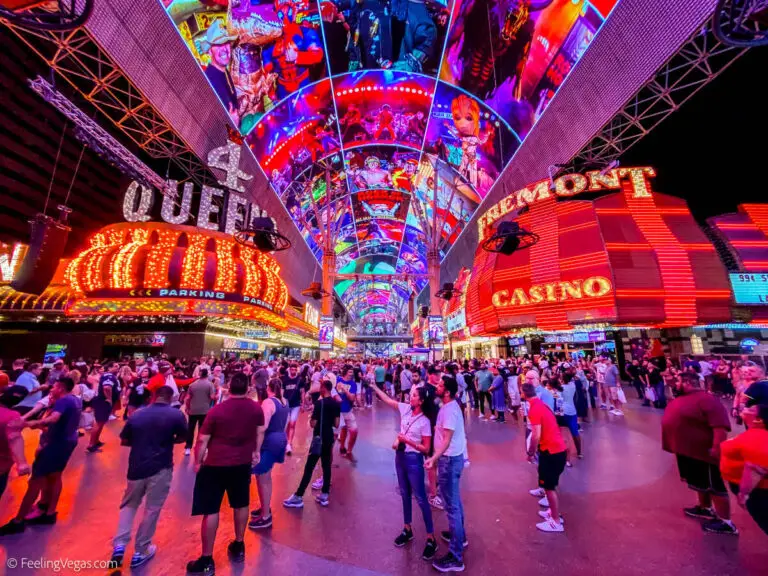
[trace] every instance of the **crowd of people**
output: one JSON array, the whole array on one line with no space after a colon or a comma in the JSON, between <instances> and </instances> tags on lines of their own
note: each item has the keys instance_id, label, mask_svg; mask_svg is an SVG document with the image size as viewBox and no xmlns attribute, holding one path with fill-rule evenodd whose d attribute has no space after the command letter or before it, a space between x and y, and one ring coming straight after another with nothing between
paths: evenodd
<instances>
[{"instance_id":1,"label":"crowd of people","mask_svg":"<svg viewBox=\"0 0 768 576\"><path fill-rule=\"evenodd\" d=\"M26 360L15 360L11 370L0 373L0 496L15 464L19 476L31 475L16 517L0 528L0 536L22 533L28 525L55 525L63 474L81 436L87 436L87 456L97 458L104 444L100 436L109 420L123 420L120 439L130 449L126 488L120 506L111 559L114 566L122 565L138 508L144 503L144 512L136 534L132 568L148 562L157 552L152 539L172 482L175 444L184 444L185 459L191 457L196 475L190 514L201 517L201 555L186 566L189 573L212 575L215 571L213 552L224 494L233 510L235 538L227 547L233 562L245 559L245 529L264 530L273 526L271 471L297 448L307 446L305 467L298 486L282 503L285 508L303 508L306 489L313 488L318 506L329 507L334 453L355 462L358 433L357 415L374 407L397 410L400 431L393 439L394 465L402 498L403 528L393 541L399 548L414 540L412 499L416 500L426 530L422 557L442 572L464 570L464 552L468 544L460 489L462 473L470 461L465 422L474 415L480 422L523 425L526 457L538 466L538 485L530 491L541 507L536 528L547 533L565 531L557 487L565 469L584 456L581 432L600 409L619 419L627 403L619 368L610 356L568 358L562 354L472 361L414 362L404 359L337 358L325 361L283 360L262 361L204 357L191 361L170 358L56 362L49 368ZM730 518L729 488L762 529L768 533L768 382L761 367L745 359L737 365L686 358L680 367L664 357L629 362L624 371L642 401L665 411L662 420L663 449L675 453L681 478L697 493L697 504L684 513L703 520L706 531L727 534L738 533ZM24 455L24 428L43 430L33 464L29 466ZM296 428L302 413L307 415L312 438L296 441ZM732 418L748 427L745 432L727 441ZM436 532L434 510L445 511L448 530ZM259 505L251 510L250 482L254 475ZM732 415L718 396L733 397ZM439 539L448 543L447 551L438 557ZM733 385L733 391L718 378L725 374ZM323 472L312 480L318 462Z\"/></svg>"}]
</instances>

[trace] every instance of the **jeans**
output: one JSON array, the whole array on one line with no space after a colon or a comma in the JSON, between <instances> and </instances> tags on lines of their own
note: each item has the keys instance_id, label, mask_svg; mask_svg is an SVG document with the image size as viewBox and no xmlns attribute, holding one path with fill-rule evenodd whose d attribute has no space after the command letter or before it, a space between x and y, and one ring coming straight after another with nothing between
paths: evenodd
<instances>
[{"instance_id":1,"label":"jeans","mask_svg":"<svg viewBox=\"0 0 768 576\"><path fill-rule=\"evenodd\" d=\"M308 455L303 474L300 484L295 495L302 497L310 483L313 471L319 459L321 462L323 473L323 479L322 494L328 494L330 488L332 463L333 441L322 444L321 455Z\"/></svg>"},{"instance_id":2,"label":"jeans","mask_svg":"<svg viewBox=\"0 0 768 576\"><path fill-rule=\"evenodd\" d=\"M397 451L395 455L396 472L402 498L404 523L412 524L412 495L416 500L421 510L427 534L431 534L434 532L431 509L427 499L425 484L424 456L418 453Z\"/></svg>"},{"instance_id":3,"label":"jeans","mask_svg":"<svg viewBox=\"0 0 768 576\"><path fill-rule=\"evenodd\" d=\"M589 387L589 395L590 403L593 410L597 407L596 400L599 394L598 390L598 386L596 382L592 382Z\"/></svg>"},{"instance_id":4,"label":"jeans","mask_svg":"<svg viewBox=\"0 0 768 576\"><path fill-rule=\"evenodd\" d=\"M186 448L191 449L193 445L195 436L195 428L198 427L201 429L206 415L202 414L203 415L189 415L188 420L188 425L186 441Z\"/></svg>"},{"instance_id":5,"label":"jeans","mask_svg":"<svg viewBox=\"0 0 768 576\"><path fill-rule=\"evenodd\" d=\"M633 383L632 383L638 395L638 398L646 402L644 391L644 386L641 380L634 380Z\"/></svg>"},{"instance_id":6,"label":"jeans","mask_svg":"<svg viewBox=\"0 0 768 576\"><path fill-rule=\"evenodd\" d=\"M665 386L663 382L655 384L654 389L656 397L656 401L655 405L659 408L665 408L667 404L665 392Z\"/></svg>"},{"instance_id":7,"label":"jeans","mask_svg":"<svg viewBox=\"0 0 768 576\"><path fill-rule=\"evenodd\" d=\"M460 479L464 466L464 458L462 454L457 456L441 456L438 461L438 484L440 492L445 502L445 507L447 514L449 530L451 534L449 549L455 558L461 561L463 556L463 544L465 540L464 519L464 511L460 495Z\"/></svg>"},{"instance_id":8,"label":"jeans","mask_svg":"<svg viewBox=\"0 0 768 576\"><path fill-rule=\"evenodd\" d=\"M364 389L365 401L366 405L372 405L373 401L373 388L370 386L365 386Z\"/></svg>"},{"instance_id":9,"label":"jeans","mask_svg":"<svg viewBox=\"0 0 768 576\"><path fill-rule=\"evenodd\" d=\"M170 489L172 477L173 468L166 468L147 478L136 480L129 480L121 503L117 533L113 540L113 546L125 546L130 542L132 526L137 511L143 500L146 500L145 506L141 523L136 534L136 551L145 552L151 541L156 529L158 519Z\"/></svg>"}]
</instances>

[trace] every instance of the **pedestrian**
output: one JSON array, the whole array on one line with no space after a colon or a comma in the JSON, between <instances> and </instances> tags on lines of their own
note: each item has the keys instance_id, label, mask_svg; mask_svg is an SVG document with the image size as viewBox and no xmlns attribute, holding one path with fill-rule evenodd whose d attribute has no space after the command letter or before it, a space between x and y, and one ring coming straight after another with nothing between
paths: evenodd
<instances>
[{"instance_id":1,"label":"pedestrian","mask_svg":"<svg viewBox=\"0 0 768 576\"><path fill-rule=\"evenodd\" d=\"M28 365L24 371L16 378L15 385L24 387L27 391L27 396L18 403L14 408L19 414L23 415L32 410L37 402L41 400L44 392L50 388L47 384L41 384L39 379L44 367L38 363L33 363Z\"/></svg>"},{"instance_id":2,"label":"pedestrian","mask_svg":"<svg viewBox=\"0 0 768 576\"><path fill-rule=\"evenodd\" d=\"M490 420L494 420L496 419L491 402L491 396L489 391L493 381L493 377L488 369L487 365L483 364L475 375L475 381L479 402L479 420L485 420L485 404L488 403L488 406L491 413Z\"/></svg>"},{"instance_id":3,"label":"pedestrian","mask_svg":"<svg viewBox=\"0 0 768 576\"><path fill-rule=\"evenodd\" d=\"M70 377L61 377L51 390L51 406L42 419L24 423L24 427L43 430L26 491L16 516L12 521L0 528L0 535L18 534L24 531L27 524L44 525L56 524L57 516L56 510L62 487L62 474L77 444L80 415L80 402L71 393L74 388L74 383ZM32 512L39 495L36 512Z\"/></svg>"},{"instance_id":4,"label":"pedestrian","mask_svg":"<svg viewBox=\"0 0 768 576\"><path fill-rule=\"evenodd\" d=\"M619 416L623 416L621 396L619 389L621 386L621 378L617 367L613 362L611 358L607 357L604 361L605 367L604 376L604 385L609 403L609 412L614 415Z\"/></svg>"},{"instance_id":5,"label":"pedestrian","mask_svg":"<svg viewBox=\"0 0 768 576\"><path fill-rule=\"evenodd\" d=\"M153 403L145 409L137 412L128 419L120 435L122 445L130 447L126 489L121 502L117 532L113 539L113 552L110 560L111 566L119 568L122 564L126 546L130 542L133 522L140 505L145 503L142 520L136 533L136 546L130 565L133 569L145 563L155 555L157 548L152 542L158 519L170 490L173 470L173 445L183 442L186 436L187 424L183 414L170 406L174 391L165 385L155 392Z\"/></svg>"},{"instance_id":6,"label":"pedestrian","mask_svg":"<svg viewBox=\"0 0 768 576\"><path fill-rule=\"evenodd\" d=\"M101 440L101 434L105 425L109 420L112 413L112 408L115 397L118 393L119 383L117 377L119 366L117 362L111 361L106 363L104 372L100 375L98 385L98 391L96 396L92 402L92 406L95 420L95 424L93 427L87 452L92 453L99 451L104 444Z\"/></svg>"},{"instance_id":7,"label":"pedestrian","mask_svg":"<svg viewBox=\"0 0 768 576\"><path fill-rule=\"evenodd\" d=\"M406 363L405 366L400 375L401 402L406 402L406 398L409 398L411 388L413 384L413 375L411 371L411 367L410 363Z\"/></svg>"},{"instance_id":8,"label":"pedestrian","mask_svg":"<svg viewBox=\"0 0 768 576\"><path fill-rule=\"evenodd\" d=\"M321 492L315 499L320 505L326 507L329 503L329 492L331 483L332 457L334 438L334 428L338 428L340 420L340 403L331 397L333 385L330 379L324 379L321 384L321 397L315 405L310 420L310 426L313 431L313 437L301 481L295 493L283 502L284 506L290 508L303 508L303 496L311 480L312 474L317 462L321 461L323 473Z\"/></svg>"},{"instance_id":9,"label":"pedestrian","mask_svg":"<svg viewBox=\"0 0 768 576\"><path fill-rule=\"evenodd\" d=\"M127 416L129 417L140 408L148 405L151 400L151 393L148 388L148 384L151 376L149 368L146 366L137 369L138 376L130 382L128 394L127 409Z\"/></svg>"},{"instance_id":10,"label":"pedestrian","mask_svg":"<svg viewBox=\"0 0 768 576\"><path fill-rule=\"evenodd\" d=\"M340 416L341 428L339 436L339 447L341 455L355 461L353 451L356 441L358 433L358 428L356 418L352 408L356 396L357 388L357 384L354 379L354 372L351 365L345 365L341 371L341 377L337 378L336 389L338 395L336 398L340 403Z\"/></svg>"},{"instance_id":11,"label":"pedestrian","mask_svg":"<svg viewBox=\"0 0 768 576\"><path fill-rule=\"evenodd\" d=\"M427 499L425 487L425 455L429 454L432 442L432 430L429 418L424 414L423 407L428 400L427 389L423 388L409 388L409 403L401 403L390 398L377 388L374 389L380 400L389 406L398 410L400 415L400 431L393 445L395 452L395 466L403 507L404 528L395 540L395 546L401 547L413 540L412 519L412 498L416 499L421 511L427 534L427 540L422 555L423 560L431 560L435 556L437 548L430 505Z\"/></svg>"},{"instance_id":12,"label":"pedestrian","mask_svg":"<svg viewBox=\"0 0 768 576\"><path fill-rule=\"evenodd\" d=\"M24 441L21 434L22 424L21 416L11 408L24 398L26 390L11 386L4 389L0 395L0 496L1 498L7 486L9 475L14 465L16 465L18 476L24 476L30 474L30 467L26 460L24 449Z\"/></svg>"},{"instance_id":13,"label":"pedestrian","mask_svg":"<svg viewBox=\"0 0 768 576\"><path fill-rule=\"evenodd\" d=\"M455 399L458 389L456 381L450 377L439 381L437 385L437 396L442 400L443 404L438 413L435 430L435 453L425 461L425 468L431 469L437 466L440 491L444 500L447 513L449 530L441 532L441 538L449 543L449 552L433 562L433 567L441 572L464 571L463 551L468 545L464 525L464 511L460 491L460 480L464 465L464 455L466 451L466 439L463 414Z\"/></svg>"},{"instance_id":14,"label":"pedestrian","mask_svg":"<svg viewBox=\"0 0 768 576\"><path fill-rule=\"evenodd\" d=\"M264 423L259 430L256 454L256 463L253 470L256 481L260 505L258 509L251 511L251 519L247 527L253 529L264 529L272 526L272 515L271 506L272 484L271 471L275 463L283 463L285 459L287 442L287 428L290 410L282 394L282 384L280 378L271 378L268 383L266 389L267 397L262 404L262 409L264 413Z\"/></svg>"},{"instance_id":15,"label":"pedestrian","mask_svg":"<svg viewBox=\"0 0 768 576\"><path fill-rule=\"evenodd\" d=\"M216 391L213 384L209 379L209 371L206 366L198 371L198 379L189 386L185 398L185 407L188 418L188 425L185 449L185 455L190 455L194 442L196 428L201 428L207 414L211 408L216 395Z\"/></svg>"},{"instance_id":16,"label":"pedestrian","mask_svg":"<svg viewBox=\"0 0 768 576\"><path fill-rule=\"evenodd\" d=\"M678 397L669 404L662 418L662 446L665 451L675 454L680 477L697 496L697 505L683 509L685 515L705 521L703 527L705 531L722 534L737 534L738 530L731 520L728 492L719 469L721 443L726 439L731 427L729 416L719 399L705 391L697 372L690 370L681 374L677 384Z\"/></svg>"},{"instance_id":17,"label":"pedestrian","mask_svg":"<svg viewBox=\"0 0 768 576\"><path fill-rule=\"evenodd\" d=\"M201 428L195 447L195 469L196 475L193 495L192 516L203 516L201 524L202 550L201 556L187 564L187 573L211 575L215 572L213 553L221 505L225 493L233 510L235 538L228 546L228 553L233 562L243 562L245 558L244 536L248 521L251 471L258 440L258 428L264 424L264 416L261 407L247 396L249 388L249 377L242 373L237 373L232 376L229 387L229 397L208 412Z\"/></svg>"},{"instance_id":18,"label":"pedestrian","mask_svg":"<svg viewBox=\"0 0 768 576\"><path fill-rule=\"evenodd\" d=\"M288 455L292 454L292 443L295 433L296 425L300 413L300 409L303 398L304 390L300 385L301 379L298 373L298 367L296 363L290 363L287 369L287 373L281 377L283 393L287 401L290 412L287 437L288 441L286 451Z\"/></svg>"},{"instance_id":19,"label":"pedestrian","mask_svg":"<svg viewBox=\"0 0 768 576\"><path fill-rule=\"evenodd\" d=\"M492 364L491 369L491 373L493 377L492 383L489 389L491 395L492 405L491 403L492 412L495 411L497 415L496 419L492 415L491 420L495 420L499 423L505 423L506 406L505 395L506 377L500 371L498 366Z\"/></svg>"},{"instance_id":20,"label":"pedestrian","mask_svg":"<svg viewBox=\"0 0 768 576\"><path fill-rule=\"evenodd\" d=\"M548 509L538 512L544 521L536 524L536 528L545 532L563 532L564 528L559 506L559 498L556 490L559 483L559 478L565 468L567 459L567 447L562 437L554 414L536 395L536 390L532 383L526 382L522 389L523 395L528 403L528 417L531 428L531 435L526 448L528 460L533 463L538 455L538 488L528 491L531 495L540 498L539 505Z\"/></svg>"}]
</instances>

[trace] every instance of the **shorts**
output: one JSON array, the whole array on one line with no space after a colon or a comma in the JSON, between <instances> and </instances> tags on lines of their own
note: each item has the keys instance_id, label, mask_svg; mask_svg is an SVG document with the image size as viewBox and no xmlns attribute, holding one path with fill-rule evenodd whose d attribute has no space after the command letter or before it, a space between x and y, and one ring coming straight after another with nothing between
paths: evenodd
<instances>
[{"instance_id":1,"label":"shorts","mask_svg":"<svg viewBox=\"0 0 768 576\"><path fill-rule=\"evenodd\" d=\"M290 411L289 420L290 423L296 423L298 419L300 412L300 408L301 407L298 406L294 407L290 407Z\"/></svg>"},{"instance_id":2,"label":"shorts","mask_svg":"<svg viewBox=\"0 0 768 576\"><path fill-rule=\"evenodd\" d=\"M94 398L92 405L94 417L96 422L100 424L107 423L112 412L112 406L105 400L101 398Z\"/></svg>"},{"instance_id":3,"label":"shorts","mask_svg":"<svg viewBox=\"0 0 768 576\"><path fill-rule=\"evenodd\" d=\"M202 466L196 476L193 494L192 516L219 514L224 494L226 493L231 509L248 508L250 496L251 464L244 464L235 466Z\"/></svg>"},{"instance_id":4,"label":"shorts","mask_svg":"<svg viewBox=\"0 0 768 576\"><path fill-rule=\"evenodd\" d=\"M547 451L542 451L539 453L538 476L538 482L540 487L546 490L555 490L558 485L560 476L565 469L567 457L567 451L563 451L558 453L552 454Z\"/></svg>"},{"instance_id":5,"label":"shorts","mask_svg":"<svg viewBox=\"0 0 768 576\"><path fill-rule=\"evenodd\" d=\"M707 493L719 496L727 497L728 493L727 489L721 475L718 465L678 454L676 456L678 468L681 479L687 483L689 488L698 492Z\"/></svg>"},{"instance_id":6,"label":"shorts","mask_svg":"<svg viewBox=\"0 0 768 576\"><path fill-rule=\"evenodd\" d=\"M340 428L346 427L349 431L356 431L358 428L354 412L350 411L351 412L341 413L340 416Z\"/></svg>"},{"instance_id":7,"label":"shorts","mask_svg":"<svg viewBox=\"0 0 768 576\"><path fill-rule=\"evenodd\" d=\"M614 400L618 401L618 388L614 386L614 387L605 386L608 395L610 399L610 400Z\"/></svg>"},{"instance_id":8,"label":"shorts","mask_svg":"<svg viewBox=\"0 0 768 576\"><path fill-rule=\"evenodd\" d=\"M274 465L275 464L284 462L284 456L281 460L277 455L270 451L261 451L259 462L252 470L253 474L258 476L270 472Z\"/></svg>"},{"instance_id":9,"label":"shorts","mask_svg":"<svg viewBox=\"0 0 768 576\"><path fill-rule=\"evenodd\" d=\"M578 415L557 415L556 418L559 427L563 427L568 428L574 438L579 436Z\"/></svg>"},{"instance_id":10,"label":"shorts","mask_svg":"<svg viewBox=\"0 0 768 576\"><path fill-rule=\"evenodd\" d=\"M32 467L32 477L37 478L48 475L63 472L73 452L77 445L77 441L68 443L56 443L43 446L37 454Z\"/></svg>"}]
</instances>

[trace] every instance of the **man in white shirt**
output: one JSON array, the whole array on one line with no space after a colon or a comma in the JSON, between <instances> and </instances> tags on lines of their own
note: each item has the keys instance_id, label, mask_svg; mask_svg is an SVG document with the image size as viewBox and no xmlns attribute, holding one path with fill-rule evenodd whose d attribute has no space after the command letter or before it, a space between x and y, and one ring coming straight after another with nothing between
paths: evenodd
<instances>
[{"instance_id":1,"label":"man in white shirt","mask_svg":"<svg viewBox=\"0 0 768 576\"><path fill-rule=\"evenodd\" d=\"M456 400L458 385L454 378L441 379L437 383L437 396L442 399L443 404L438 413L435 429L435 448L434 455L425 461L425 468L430 469L437 465L438 469L438 482L448 516L449 530L441 532L441 537L450 543L449 553L433 562L433 567L441 572L464 571L463 550L468 544L465 534L464 526L463 507L460 497L460 479L464 466L464 454L466 450L466 439L463 414Z\"/></svg>"}]
</instances>

